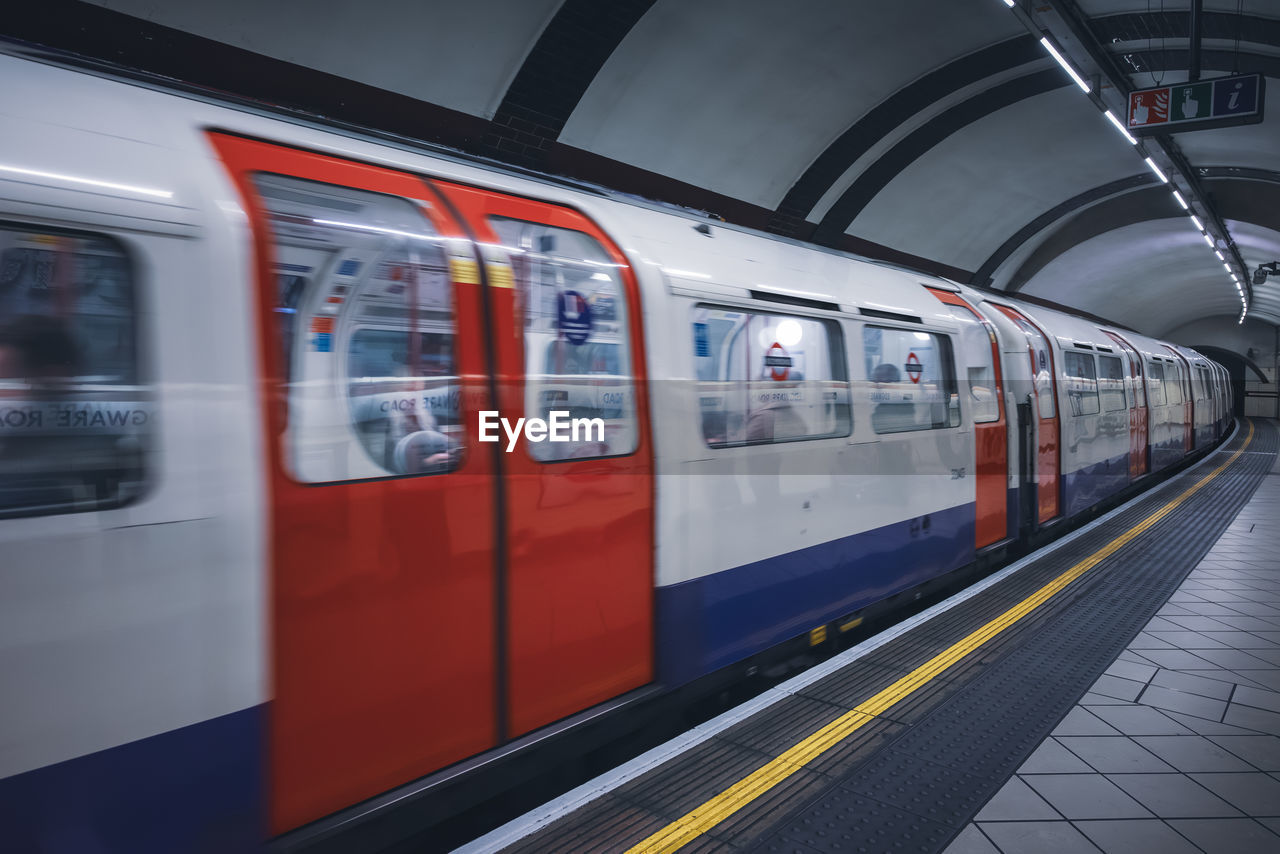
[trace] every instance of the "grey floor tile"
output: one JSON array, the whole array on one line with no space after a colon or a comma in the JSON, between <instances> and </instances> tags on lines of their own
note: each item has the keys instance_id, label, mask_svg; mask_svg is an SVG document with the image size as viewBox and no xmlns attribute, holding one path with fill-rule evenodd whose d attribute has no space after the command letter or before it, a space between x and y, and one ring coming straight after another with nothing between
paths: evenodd
<instances>
[{"instance_id":1,"label":"grey floor tile","mask_svg":"<svg viewBox=\"0 0 1280 854\"><path fill-rule=\"evenodd\" d=\"M1241 812L1188 777L1180 774L1116 774L1107 778L1160 818L1200 818L1238 816Z\"/></svg>"},{"instance_id":2,"label":"grey floor tile","mask_svg":"<svg viewBox=\"0 0 1280 854\"><path fill-rule=\"evenodd\" d=\"M982 829L1004 854L1098 854L1098 849L1086 837L1065 821L1052 822L1024 822L990 823L981 825Z\"/></svg>"},{"instance_id":3,"label":"grey floor tile","mask_svg":"<svg viewBox=\"0 0 1280 854\"><path fill-rule=\"evenodd\" d=\"M1248 631L1260 630L1265 631L1276 630L1277 626L1269 621L1250 616L1245 616L1225 616L1218 618L1220 622L1228 627Z\"/></svg>"},{"instance_id":4,"label":"grey floor tile","mask_svg":"<svg viewBox=\"0 0 1280 854\"><path fill-rule=\"evenodd\" d=\"M1141 704L1213 720L1220 720L1226 708L1226 701L1211 698L1152 685L1146 688L1139 699Z\"/></svg>"},{"instance_id":5,"label":"grey floor tile","mask_svg":"<svg viewBox=\"0 0 1280 854\"><path fill-rule=\"evenodd\" d=\"M1180 772L1242 772L1254 770L1253 766L1235 754L1204 736L1154 736L1138 737L1133 740Z\"/></svg>"},{"instance_id":6,"label":"grey floor tile","mask_svg":"<svg viewBox=\"0 0 1280 854\"><path fill-rule=\"evenodd\" d=\"M1280 712L1280 692L1259 689L1246 686L1239 686L1231 698L1232 702L1256 708L1264 709L1275 712Z\"/></svg>"},{"instance_id":7,"label":"grey floor tile","mask_svg":"<svg viewBox=\"0 0 1280 854\"><path fill-rule=\"evenodd\" d=\"M1136 650L1167 649L1175 648L1167 642L1154 637L1146 632L1140 632L1129 645L1129 649Z\"/></svg>"},{"instance_id":8,"label":"grey floor tile","mask_svg":"<svg viewBox=\"0 0 1280 854\"><path fill-rule=\"evenodd\" d=\"M1246 653L1265 662L1271 667L1280 667L1280 649L1251 649ZM1234 667L1231 669L1247 669L1242 667Z\"/></svg>"},{"instance_id":9,"label":"grey floor tile","mask_svg":"<svg viewBox=\"0 0 1280 854\"><path fill-rule=\"evenodd\" d=\"M1055 729L1052 734L1056 736L1061 735L1120 735L1119 731L1103 721L1091 712L1080 707L1073 707Z\"/></svg>"},{"instance_id":10,"label":"grey floor tile","mask_svg":"<svg viewBox=\"0 0 1280 854\"><path fill-rule=\"evenodd\" d=\"M1184 616L1196 613L1189 610L1183 604L1177 603L1168 603L1159 609L1156 616Z\"/></svg>"},{"instance_id":11,"label":"grey floor tile","mask_svg":"<svg viewBox=\"0 0 1280 854\"><path fill-rule=\"evenodd\" d=\"M1179 631L1188 628L1166 617L1157 616L1152 618L1143 629L1143 632L1150 633L1160 631Z\"/></svg>"},{"instance_id":12,"label":"grey floor tile","mask_svg":"<svg viewBox=\"0 0 1280 854\"><path fill-rule=\"evenodd\" d=\"M1120 700L1130 702L1134 701L1142 691L1146 683L1104 674L1095 682L1090 691L1094 693Z\"/></svg>"},{"instance_id":13,"label":"grey floor tile","mask_svg":"<svg viewBox=\"0 0 1280 854\"><path fill-rule=\"evenodd\" d=\"M1183 629L1195 631L1209 630L1209 631L1230 629L1229 626L1220 621L1219 617L1201 616L1181 616L1167 618L1168 622L1174 624L1169 630L1176 630ZM1230 615L1222 615L1226 618Z\"/></svg>"},{"instance_id":14,"label":"grey floor tile","mask_svg":"<svg viewBox=\"0 0 1280 854\"><path fill-rule=\"evenodd\" d=\"M1196 655L1218 666L1231 670L1248 671L1252 669L1271 669L1277 665L1263 657L1275 652L1280 652L1275 650L1253 650L1249 652L1231 649L1202 649L1195 651Z\"/></svg>"},{"instance_id":15,"label":"grey floor tile","mask_svg":"<svg viewBox=\"0 0 1280 854\"><path fill-rule=\"evenodd\" d=\"M1252 632L1251 634L1260 638L1271 642L1280 645L1280 630L1274 631L1266 631Z\"/></svg>"},{"instance_id":16,"label":"grey floor tile","mask_svg":"<svg viewBox=\"0 0 1280 854\"><path fill-rule=\"evenodd\" d=\"M1037 747L1018 770L1017 774L1070 773L1089 773L1093 770L1082 760L1064 747L1053 738L1048 738Z\"/></svg>"},{"instance_id":17,"label":"grey floor tile","mask_svg":"<svg viewBox=\"0 0 1280 854\"><path fill-rule=\"evenodd\" d=\"M1280 643L1260 636L1256 633L1252 633L1235 630L1228 631L1214 631L1202 633L1205 637L1222 643L1232 648L1241 649L1280 648Z\"/></svg>"},{"instance_id":18,"label":"grey floor tile","mask_svg":"<svg viewBox=\"0 0 1280 854\"><path fill-rule=\"evenodd\" d=\"M1185 726L1196 734L1208 736L1229 735L1250 735L1257 734L1256 730L1183 714L1171 711L1162 712L1173 720Z\"/></svg>"},{"instance_id":19,"label":"grey floor tile","mask_svg":"<svg viewBox=\"0 0 1280 854\"><path fill-rule=\"evenodd\" d=\"M1103 773L1172 772L1174 768L1158 758L1135 741L1125 737L1107 736L1085 736L1081 737L1062 737L1058 739L1061 744L1096 770Z\"/></svg>"},{"instance_id":20,"label":"grey floor tile","mask_svg":"<svg viewBox=\"0 0 1280 854\"><path fill-rule=\"evenodd\" d=\"M1151 663L1144 658L1128 649L1120 653L1116 663L1123 662L1128 662L1141 665L1147 667L1156 668Z\"/></svg>"},{"instance_id":21,"label":"grey floor tile","mask_svg":"<svg viewBox=\"0 0 1280 854\"><path fill-rule=\"evenodd\" d=\"M1149 681L1157 672L1157 668L1151 665L1136 663L1130 660L1126 660L1123 656L1116 661L1104 672L1108 675L1144 683Z\"/></svg>"},{"instance_id":22,"label":"grey floor tile","mask_svg":"<svg viewBox=\"0 0 1280 854\"><path fill-rule=\"evenodd\" d=\"M1153 708L1144 706L1097 706L1090 710L1095 716L1127 736L1188 734L1191 730Z\"/></svg>"},{"instance_id":23,"label":"grey floor tile","mask_svg":"<svg viewBox=\"0 0 1280 854\"><path fill-rule=\"evenodd\" d=\"M1165 641L1178 648L1191 650L1217 648L1231 648L1221 641L1214 640L1199 632L1185 630L1183 631L1167 631L1151 632L1152 636Z\"/></svg>"},{"instance_id":24,"label":"grey floor tile","mask_svg":"<svg viewBox=\"0 0 1280 854\"><path fill-rule=\"evenodd\" d=\"M1107 854L1189 854L1199 854L1200 850L1162 821L1153 819L1129 819L1106 821L1084 821L1074 822L1075 826Z\"/></svg>"},{"instance_id":25,"label":"grey floor tile","mask_svg":"<svg viewBox=\"0 0 1280 854\"><path fill-rule=\"evenodd\" d=\"M1065 775L1030 775L1023 779L1031 786L1059 812L1070 819L1100 819L1150 817L1150 813L1140 804L1102 775L1069 774Z\"/></svg>"},{"instance_id":26,"label":"grey floor tile","mask_svg":"<svg viewBox=\"0 0 1280 854\"><path fill-rule=\"evenodd\" d=\"M1208 854L1273 854L1280 849L1280 837L1272 833L1259 823L1250 819L1203 819L1199 820L1172 820L1168 824Z\"/></svg>"},{"instance_id":27,"label":"grey floor tile","mask_svg":"<svg viewBox=\"0 0 1280 854\"><path fill-rule=\"evenodd\" d=\"M1273 832L1280 834L1280 819L1276 818L1267 818L1266 817L1255 819Z\"/></svg>"},{"instance_id":28,"label":"grey floor tile","mask_svg":"<svg viewBox=\"0 0 1280 854\"><path fill-rule=\"evenodd\" d=\"M968 824L944 851L943 854L1000 854L999 849L985 837L975 824Z\"/></svg>"},{"instance_id":29,"label":"grey floor tile","mask_svg":"<svg viewBox=\"0 0 1280 854\"><path fill-rule=\"evenodd\" d=\"M1077 703L1081 706L1106 705L1127 705L1132 703L1128 701L1095 693L1089 692L1084 695Z\"/></svg>"},{"instance_id":30,"label":"grey floor tile","mask_svg":"<svg viewBox=\"0 0 1280 854\"><path fill-rule=\"evenodd\" d=\"M1271 690L1280 691L1280 668L1275 669L1242 671L1234 674L1241 684L1249 684L1262 687Z\"/></svg>"},{"instance_id":31,"label":"grey floor tile","mask_svg":"<svg viewBox=\"0 0 1280 854\"><path fill-rule=\"evenodd\" d=\"M1280 817L1280 781L1264 773L1198 773L1190 775L1194 780L1250 816L1261 816Z\"/></svg>"},{"instance_id":32,"label":"grey floor tile","mask_svg":"<svg viewBox=\"0 0 1280 854\"><path fill-rule=\"evenodd\" d=\"M1195 653L1180 649L1152 649L1143 651L1143 655L1153 662L1163 668L1175 670L1192 670L1215 666L1205 658L1200 657L1199 653L1210 652L1206 650L1201 650Z\"/></svg>"},{"instance_id":33,"label":"grey floor tile","mask_svg":"<svg viewBox=\"0 0 1280 854\"><path fill-rule=\"evenodd\" d=\"M1182 606L1197 616L1213 617L1226 616L1233 616L1241 613L1232 609L1234 603L1208 602L1201 603L1186 603ZM1241 593L1234 594L1241 599L1245 599Z\"/></svg>"},{"instance_id":34,"label":"grey floor tile","mask_svg":"<svg viewBox=\"0 0 1280 854\"><path fill-rule=\"evenodd\" d=\"M1280 714L1247 706L1231 703L1228 708L1223 720L1224 723L1273 735L1280 735ZM1109 707L1096 707L1102 709Z\"/></svg>"},{"instance_id":35,"label":"grey floor tile","mask_svg":"<svg viewBox=\"0 0 1280 854\"><path fill-rule=\"evenodd\" d=\"M1270 735L1225 735L1209 737L1211 741L1228 750L1259 770L1267 772L1280 772L1280 736Z\"/></svg>"},{"instance_id":36,"label":"grey floor tile","mask_svg":"<svg viewBox=\"0 0 1280 854\"><path fill-rule=\"evenodd\" d=\"M979 822L990 821L1015 821L1056 820L1063 818L1028 785L1016 776L1006 782L982 808L972 820Z\"/></svg>"},{"instance_id":37,"label":"grey floor tile","mask_svg":"<svg viewBox=\"0 0 1280 854\"><path fill-rule=\"evenodd\" d=\"M1226 701L1230 697L1234 682L1220 680L1183 672L1160 669L1150 681L1151 685Z\"/></svg>"}]
</instances>

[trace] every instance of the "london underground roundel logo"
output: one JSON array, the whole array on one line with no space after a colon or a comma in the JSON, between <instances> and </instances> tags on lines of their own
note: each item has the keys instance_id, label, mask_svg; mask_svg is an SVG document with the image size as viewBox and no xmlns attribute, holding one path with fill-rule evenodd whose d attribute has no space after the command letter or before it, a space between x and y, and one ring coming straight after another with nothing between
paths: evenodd
<instances>
[{"instance_id":1,"label":"london underground roundel logo","mask_svg":"<svg viewBox=\"0 0 1280 854\"><path fill-rule=\"evenodd\" d=\"M792 359L778 342L774 342L771 347L767 350L765 358L765 367L769 370L770 376L774 381L786 381L792 364Z\"/></svg>"},{"instance_id":2,"label":"london underground roundel logo","mask_svg":"<svg viewBox=\"0 0 1280 854\"><path fill-rule=\"evenodd\" d=\"M919 384L924 369L919 358L914 352L910 352L907 357L905 365L905 369L909 376L912 383Z\"/></svg>"}]
</instances>

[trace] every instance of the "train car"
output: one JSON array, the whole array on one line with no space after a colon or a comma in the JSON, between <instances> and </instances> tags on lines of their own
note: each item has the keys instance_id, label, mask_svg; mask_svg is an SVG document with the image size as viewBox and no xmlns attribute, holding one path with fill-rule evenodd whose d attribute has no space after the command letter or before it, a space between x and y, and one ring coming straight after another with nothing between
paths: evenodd
<instances>
[{"instance_id":1,"label":"train car","mask_svg":"<svg viewBox=\"0 0 1280 854\"><path fill-rule=\"evenodd\" d=\"M1108 337L1082 320L887 266L465 158L103 73L85 73L15 48L0 56L7 141L0 169L0 655L0 817L15 850L240 851L322 819L342 823L431 793L434 786L648 696L738 668L784 644L839 630L974 565L976 558L1091 506L1130 470L1132 414L1101 406L1127 389ZM1156 341L1134 340L1135 351L1175 374L1183 357ZM1189 398L1154 403L1147 385L1153 447L1163 412ZM1162 467L1184 457L1185 443L1161 457Z\"/></svg>"}]
</instances>

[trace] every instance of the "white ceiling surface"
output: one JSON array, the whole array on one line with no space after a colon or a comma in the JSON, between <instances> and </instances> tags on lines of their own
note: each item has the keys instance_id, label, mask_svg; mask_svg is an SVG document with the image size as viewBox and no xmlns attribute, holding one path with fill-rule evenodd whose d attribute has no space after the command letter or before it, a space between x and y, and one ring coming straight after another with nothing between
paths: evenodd
<instances>
[{"instance_id":1,"label":"white ceiling surface","mask_svg":"<svg viewBox=\"0 0 1280 854\"><path fill-rule=\"evenodd\" d=\"M1277 108L1277 100L1280 96L1280 79L1267 78L1265 97L1273 103L1267 108L1264 121L1256 124L1209 130L1194 131L1174 134L1173 138L1192 164L1200 167L1223 166L1235 166L1265 169L1280 172L1280 112Z\"/></svg>"},{"instance_id":2,"label":"white ceiling surface","mask_svg":"<svg viewBox=\"0 0 1280 854\"><path fill-rule=\"evenodd\" d=\"M1238 316L1240 304L1231 280L1197 231L1180 217L1142 222L1114 230L1074 246L1044 267L1024 288L1022 292L1072 305L1131 327L1145 334L1160 337L1194 317Z\"/></svg>"},{"instance_id":3,"label":"white ceiling surface","mask_svg":"<svg viewBox=\"0 0 1280 854\"><path fill-rule=\"evenodd\" d=\"M490 119L527 54L561 4L561 0L466 0L462 2L423 2L419 0L267 0L220 0L216 2L149 0L87 0L96 5L244 49L482 117Z\"/></svg>"},{"instance_id":4,"label":"white ceiling surface","mask_svg":"<svg viewBox=\"0 0 1280 854\"><path fill-rule=\"evenodd\" d=\"M861 213L848 230L851 234L973 271L1010 236L1045 211L1089 188L1142 172L1146 168L1130 146L1065 76L1067 86L1015 103L960 129L899 173Z\"/></svg>"},{"instance_id":5,"label":"white ceiling surface","mask_svg":"<svg viewBox=\"0 0 1280 854\"><path fill-rule=\"evenodd\" d=\"M913 80L958 57L1024 32L1002 3L896 0L892 3L851 3L846 0L811 0L797 5L768 0L658 0L605 64L561 134L562 142L755 204L773 208L819 154L862 115Z\"/></svg>"}]
</instances>

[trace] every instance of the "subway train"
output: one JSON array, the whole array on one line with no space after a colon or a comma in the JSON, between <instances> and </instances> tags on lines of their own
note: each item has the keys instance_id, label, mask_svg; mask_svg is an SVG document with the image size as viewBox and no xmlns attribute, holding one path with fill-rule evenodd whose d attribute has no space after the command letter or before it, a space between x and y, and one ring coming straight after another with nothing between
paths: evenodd
<instances>
[{"instance_id":1,"label":"subway train","mask_svg":"<svg viewBox=\"0 0 1280 854\"><path fill-rule=\"evenodd\" d=\"M1038 542L1221 439L1231 425L1230 389L1224 369L1195 351L1006 295L727 225L705 215L388 138L11 45L1 52L0 293L0 821L9 851L236 851L383 808L524 745L748 663L770 650L838 635L870 613L1020 545Z\"/></svg>"}]
</instances>

